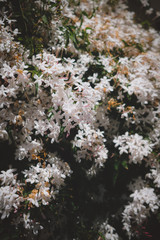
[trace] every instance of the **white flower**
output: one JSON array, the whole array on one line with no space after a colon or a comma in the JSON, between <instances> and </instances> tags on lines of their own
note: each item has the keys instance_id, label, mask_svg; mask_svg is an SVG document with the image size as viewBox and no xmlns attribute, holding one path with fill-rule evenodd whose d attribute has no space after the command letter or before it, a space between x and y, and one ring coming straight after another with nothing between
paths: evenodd
<instances>
[{"instance_id":1,"label":"white flower","mask_svg":"<svg viewBox=\"0 0 160 240\"><path fill-rule=\"evenodd\" d=\"M9 169L6 171L1 171L0 178L0 179L2 182L1 183L2 185L6 185L6 186L11 184L14 185L16 184L16 175L15 175L12 173L16 170L14 169Z\"/></svg>"},{"instance_id":2,"label":"white flower","mask_svg":"<svg viewBox=\"0 0 160 240\"><path fill-rule=\"evenodd\" d=\"M153 168L151 168L150 173L146 174L146 178L147 177L151 179L153 179L153 181L156 187L160 188L160 168L159 164L156 164L158 165Z\"/></svg>"},{"instance_id":3,"label":"white flower","mask_svg":"<svg viewBox=\"0 0 160 240\"><path fill-rule=\"evenodd\" d=\"M11 211L16 208L18 208L19 205L22 199L21 199L17 193L18 189L15 187L7 186L5 186L0 188L0 213L2 213L1 219L3 219L9 216Z\"/></svg>"},{"instance_id":4,"label":"white flower","mask_svg":"<svg viewBox=\"0 0 160 240\"><path fill-rule=\"evenodd\" d=\"M149 6L149 4L148 0L140 0L143 6L145 7Z\"/></svg>"},{"instance_id":5,"label":"white flower","mask_svg":"<svg viewBox=\"0 0 160 240\"><path fill-rule=\"evenodd\" d=\"M8 136L9 138L7 131L1 128L1 125L0 128L0 140L5 140L3 141L8 140Z\"/></svg>"},{"instance_id":6,"label":"white flower","mask_svg":"<svg viewBox=\"0 0 160 240\"><path fill-rule=\"evenodd\" d=\"M35 235L37 235L39 231L39 230L43 229L43 226L40 225L39 222L35 222L34 220L30 219L30 213L25 214L24 212L22 219L21 217L20 222L24 223L23 224L25 229L31 229Z\"/></svg>"},{"instance_id":7,"label":"white flower","mask_svg":"<svg viewBox=\"0 0 160 240\"><path fill-rule=\"evenodd\" d=\"M150 15L151 14L153 13L154 9L152 8L148 8L150 9L146 10L146 14Z\"/></svg>"},{"instance_id":8,"label":"white flower","mask_svg":"<svg viewBox=\"0 0 160 240\"><path fill-rule=\"evenodd\" d=\"M91 160L93 159L95 163L95 167L103 167L104 163L105 163L107 158L108 158L108 151L105 146L104 143L106 141L103 137L103 132L102 132L98 129L96 130L91 128L91 126L86 124L82 124L84 125L81 125L81 128L75 138L73 142L72 140L73 146L78 148L76 157L77 159L77 161L81 162L82 159Z\"/></svg>"},{"instance_id":9,"label":"white flower","mask_svg":"<svg viewBox=\"0 0 160 240\"><path fill-rule=\"evenodd\" d=\"M156 195L153 188L143 187L143 188L139 190L136 190L129 196L134 199L133 200L129 205L125 206L125 208L122 214L123 216L123 224L124 228L127 232L128 236L131 237L131 235L134 235L134 230L132 233L132 226L131 222L133 222L138 225L143 223L142 222L150 215L150 211L152 211L154 213L158 210L159 206L160 206L158 197Z\"/></svg>"},{"instance_id":10,"label":"white flower","mask_svg":"<svg viewBox=\"0 0 160 240\"><path fill-rule=\"evenodd\" d=\"M133 163L138 164L136 163L141 163L142 160L150 154L152 150L152 146L153 146L148 140L144 140L142 136L138 135L137 133L129 136L129 134L127 131L125 134L114 138L113 142L115 143L115 147L118 147L120 154L127 153L129 153L129 163Z\"/></svg>"},{"instance_id":11,"label":"white flower","mask_svg":"<svg viewBox=\"0 0 160 240\"><path fill-rule=\"evenodd\" d=\"M55 197L56 191L57 190L63 185L64 181L65 178L71 174L71 171L68 164L67 163L63 163L56 155L50 154L49 155L48 161L49 163L44 166L40 163L39 163L35 166L32 165L29 170L27 170L23 171L23 173L27 183L35 184L35 188L29 195L28 199L31 203L37 207L39 207L40 206L39 201L43 201L42 202L43 205L47 205L51 200L51 199ZM55 190L52 189L53 185Z\"/></svg>"},{"instance_id":12,"label":"white flower","mask_svg":"<svg viewBox=\"0 0 160 240\"><path fill-rule=\"evenodd\" d=\"M105 240L119 240L119 237L117 233L116 232L115 228L108 224L108 218L102 225L101 223L100 229L102 232L105 238Z\"/></svg>"}]
</instances>

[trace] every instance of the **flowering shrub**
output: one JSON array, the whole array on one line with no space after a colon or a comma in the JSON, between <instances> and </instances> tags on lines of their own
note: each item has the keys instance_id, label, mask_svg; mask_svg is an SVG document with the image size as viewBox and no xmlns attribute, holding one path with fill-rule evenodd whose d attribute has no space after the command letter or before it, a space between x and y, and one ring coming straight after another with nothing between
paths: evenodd
<instances>
[{"instance_id":1,"label":"flowering shrub","mask_svg":"<svg viewBox=\"0 0 160 240\"><path fill-rule=\"evenodd\" d=\"M128 11L126 1L64 1L51 1L47 0L19 2L21 12L16 21L15 6L11 1L0 0L2 6L0 24L1 33L0 39L0 144L4 152L12 150L11 156L7 162L7 153L3 155L0 177L0 207L2 231L3 237L6 227L5 223L9 223L14 227L10 229L17 235L12 235L12 239L35 239L37 234L40 239L104 239L109 240L150 238L156 236L152 228L148 226L150 219L155 218L154 223L159 224L159 205L160 197L159 193L160 179L159 151L160 141L160 107L159 103L160 89L160 37L158 32L151 27L147 30L133 20L133 12ZM31 25L27 19L34 9L35 15L31 17ZM148 1L140 1L146 7L150 6ZM25 32L19 20L23 17Z\"/></svg>"}]
</instances>

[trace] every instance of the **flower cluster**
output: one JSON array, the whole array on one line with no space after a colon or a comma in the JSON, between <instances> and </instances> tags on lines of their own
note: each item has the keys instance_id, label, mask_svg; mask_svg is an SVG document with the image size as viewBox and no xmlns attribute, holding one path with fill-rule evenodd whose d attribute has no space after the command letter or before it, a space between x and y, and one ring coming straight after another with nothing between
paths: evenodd
<instances>
[{"instance_id":1,"label":"flower cluster","mask_svg":"<svg viewBox=\"0 0 160 240\"><path fill-rule=\"evenodd\" d=\"M102 224L101 225L100 229L102 232L105 240L118 240L119 238L118 234L115 232L115 228L108 224L108 220L107 220Z\"/></svg>"},{"instance_id":2,"label":"flower cluster","mask_svg":"<svg viewBox=\"0 0 160 240\"><path fill-rule=\"evenodd\" d=\"M155 165L152 169L151 167L150 173L147 174L146 177L154 180L153 181L153 182L157 188L160 188L160 167L158 163L156 167Z\"/></svg>"},{"instance_id":3,"label":"flower cluster","mask_svg":"<svg viewBox=\"0 0 160 240\"><path fill-rule=\"evenodd\" d=\"M97 130L92 129L89 125L85 124L86 125L80 125L80 129L73 142L73 147L75 147L78 149L75 156L77 161L80 162L81 162L82 159L88 160L92 161L94 158L95 164L90 168L88 173L93 174L95 174L97 166L100 167L104 166L104 164L108 156L108 150L106 149L104 144L105 140L103 134L100 130L95 131Z\"/></svg>"},{"instance_id":4,"label":"flower cluster","mask_svg":"<svg viewBox=\"0 0 160 240\"><path fill-rule=\"evenodd\" d=\"M16 212L20 204L23 199L20 193L21 191L20 186L16 180L16 174L13 174L14 170L15 169L10 169L6 171L2 171L0 175L0 180L2 185L0 189L0 211L2 214L1 219L3 219L9 216L11 212L12 211L14 210Z\"/></svg>"},{"instance_id":5,"label":"flower cluster","mask_svg":"<svg viewBox=\"0 0 160 240\"><path fill-rule=\"evenodd\" d=\"M124 236L123 230L128 234L129 238L137 236L134 231L138 225L142 225L151 213L156 214L159 208L160 167L157 153L160 145L160 57L158 53L160 49L160 37L158 32L152 28L144 30L141 25L134 22L133 12L128 11L125 1L120 0L114 8L109 5L110 1L102 1L98 4L92 0L78 2L62 0L59 9L59 18L53 17L50 23L50 41L46 42L47 48L42 49L39 53L30 55L23 45L16 41L19 31L15 26L15 22L3 7L0 22L0 146L11 145L14 149L14 155L11 163L2 170L0 176L0 207L1 219L14 218L17 225L23 225L26 230L32 230L34 234L45 228L36 215L37 209L54 209L50 218L55 222L57 211L62 214L58 222L58 228L63 225L61 220L67 221L62 212L70 212L77 215L81 226L88 221L86 216L82 209L88 209L95 195L96 187L100 185L104 195L99 201L95 199L94 204L102 204L106 210L108 219L114 215L116 223L112 228L107 221L100 227L105 239L116 240ZM57 6L54 1L48 1L49 6L53 5L52 12L57 11ZM79 198L76 194L78 189L79 193L87 199L82 199L83 203L79 203ZM67 239L81 239L75 233ZM41 8L46 1L36 1L37 5ZM120 190L122 185L128 186L132 193L128 190ZM141 0L142 5L148 8L148 1ZM117 220L119 225L123 223L124 229L117 229ZM139 167L141 167L142 178L138 175ZM39 21L46 22L44 14ZM95 189L92 188L89 182L95 183ZM63 191L72 191L71 195L65 192L63 198ZM127 203L131 197L133 202ZM134 177L136 182L131 184ZM68 200L68 194L72 200ZM95 218L101 217L95 214ZM90 218L91 223L95 220Z\"/></svg>"},{"instance_id":6,"label":"flower cluster","mask_svg":"<svg viewBox=\"0 0 160 240\"><path fill-rule=\"evenodd\" d=\"M51 200L51 199L55 197L55 195L60 187L64 183L64 179L71 174L71 171L67 163L63 163L59 158L52 154L49 154L47 161L46 161L42 163L40 162L35 166L32 165L29 170L26 170L22 173L24 174L25 182L34 185L35 187L28 196L27 200L29 201L29 204L34 205L39 208L40 204L47 205Z\"/></svg>"},{"instance_id":7,"label":"flower cluster","mask_svg":"<svg viewBox=\"0 0 160 240\"><path fill-rule=\"evenodd\" d=\"M129 238L131 238L132 234L131 228L134 226L141 225L146 218L150 215L150 212L156 212L159 207L159 199L156 195L153 188L143 187L143 188L139 190L136 190L129 196L134 199L133 200L129 205L125 206L125 208L123 212L123 225L125 230L127 231Z\"/></svg>"},{"instance_id":8,"label":"flower cluster","mask_svg":"<svg viewBox=\"0 0 160 240\"><path fill-rule=\"evenodd\" d=\"M129 163L134 162L132 163L138 164L136 163L141 163L141 161L151 153L152 149L152 144L151 144L146 140L143 139L142 136L138 135L139 134L131 135L129 137L129 133L127 131L124 135L120 136L114 138L113 142L115 143L115 147L118 147L120 155L124 154L122 153L130 154L129 159Z\"/></svg>"}]
</instances>

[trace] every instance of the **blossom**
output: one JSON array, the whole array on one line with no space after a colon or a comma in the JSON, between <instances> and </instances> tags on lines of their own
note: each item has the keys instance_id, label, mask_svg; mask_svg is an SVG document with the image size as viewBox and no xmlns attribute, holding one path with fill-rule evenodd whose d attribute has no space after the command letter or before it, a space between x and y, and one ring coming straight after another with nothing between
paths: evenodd
<instances>
[{"instance_id":1,"label":"blossom","mask_svg":"<svg viewBox=\"0 0 160 240\"><path fill-rule=\"evenodd\" d=\"M159 206L159 200L155 193L153 188L144 187L139 190L135 190L130 196L133 200L132 202L125 206L125 208L122 214L123 216L123 225L130 239L130 237L136 233L132 232L132 226L131 222L133 222L137 225L142 224L145 219L150 215L150 211L152 211L154 213L158 210Z\"/></svg>"},{"instance_id":2,"label":"blossom","mask_svg":"<svg viewBox=\"0 0 160 240\"><path fill-rule=\"evenodd\" d=\"M41 200L43 205L48 205L52 198L54 198L57 190L64 184L64 179L71 174L71 171L67 163L61 163L60 159L57 156L50 153L48 157L48 161L44 164L38 163L37 165L33 166L33 165L27 170L23 171L26 183L34 184L36 186L35 187L31 192L27 198L29 202L37 207L41 206L39 205Z\"/></svg>"},{"instance_id":3,"label":"blossom","mask_svg":"<svg viewBox=\"0 0 160 240\"><path fill-rule=\"evenodd\" d=\"M1 183L2 185L6 185L6 186L11 184L14 185L16 184L16 175L12 173L16 170L14 169L8 169L7 171L3 171L2 169L0 176Z\"/></svg>"},{"instance_id":4,"label":"blossom","mask_svg":"<svg viewBox=\"0 0 160 240\"><path fill-rule=\"evenodd\" d=\"M81 162L82 159L92 160L92 157L95 162L95 167L100 166L98 167L103 167L104 164L108 156L108 151L105 146L104 144L106 140L103 137L103 132L102 132L99 130L97 130L97 131L91 128L91 126L84 124L85 125L81 125L81 130L79 130L73 142L72 141L73 146L78 148L76 155L77 161Z\"/></svg>"},{"instance_id":5,"label":"blossom","mask_svg":"<svg viewBox=\"0 0 160 240\"><path fill-rule=\"evenodd\" d=\"M150 145L148 140L144 140L142 136L138 135L137 133L134 135L130 135L130 137L128 132L127 131L124 135L120 136L114 138L113 142L115 143L115 147L118 147L121 156L124 153L129 153L129 160L130 164L132 162L136 164L137 163L141 163L141 161L151 153L152 149L152 145L151 143Z\"/></svg>"},{"instance_id":6,"label":"blossom","mask_svg":"<svg viewBox=\"0 0 160 240\"><path fill-rule=\"evenodd\" d=\"M157 191L160 185L160 179L158 157L152 157L152 151L157 151L160 140L160 124L159 120L160 108L159 100L160 64L160 58L158 53L160 49L160 38L158 32L152 28L145 30L138 24L134 23L134 13L128 11L125 2L120 0L112 11L106 1L95 2L91 0L81 1L75 9L73 2L69 4L66 0L62 0L60 8L58 8L61 17L55 18L56 7L47 5L45 11L53 11L53 14L46 15L53 17L47 30L50 37L48 48L44 49L30 58L28 52L15 38L18 33L6 11L2 9L0 23L1 32L0 37L0 140L13 144L15 148L15 160L22 163L15 163L18 167L17 171L10 168L0 173L0 211L2 219L9 217L12 211L16 220L11 222L23 223L25 229L36 234L42 229L40 223L30 218L30 211L34 216L34 211L30 207L40 208L42 204L47 206L54 200L67 179L72 173L71 167L78 165L84 169L89 182L91 176L101 172L106 166L109 170L115 159L119 164L123 158L134 165L136 170L144 159L147 164L141 166L146 176L145 182L142 178L138 177L127 187L133 193L129 195L130 201L124 208L122 216L122 223L130 238L135 233L133 226L140 224L152 213L156 213L159 207L159 198ZM105 239L116 240L120 238L107 219L102 225L101 229ZM110 194L102 194L111 190L106 189L102 189L99 200L102 204L105 196L110 203ZM88 46L83 50L79 47L85 32ZM147 0L140 0L149 15L152 11ZM73 36L69 33L69 42L68 47L65 38L72 23L74 31ZM69 148L69 159L64 158L64 151ZM43 8L41 1L35 1L38 7ZM73 40L75 32L77 40L77 48ZM113 209L108 209L107 214L110 218ZM92 11L97 8L94 15L89 17ZM116 215L119 222L121 221L118 211ZM62 19L68 19L67 26ZM149 166L149 174L145 173ZM124 200L124 196L120 196L120 200ZM50 1L54 6L56 1ZM115 153L115 147L120 154ZM77 17L81 15L81 21ZM129 165L127 171L131 171ZM153 187L150 187L150 179ZM43 23L40 24L43 30ZM60 158L56 152L60 153Z\"/></svg>"},{"instance_id":7,"label":"blossom","mask_svg":"<svg viewBox=\"0 0 160 240\"><path fill-rule=\"evenodd\" d=\"M155 184L156 187L160 188L160 166L157 164L158 165L150 169L150 173L146 174L146 177L152 179L154 184Z\"/></svg>"},{"instance_id":8,"label":"blossom","mask_svg":"<svg viewBox=\"0 0 160 240\"><path fill-rule=\"evenodd\" d=\"M149 6L149 4L148 0L140 0L142 4L144 7Z\"/></svg>"},{"instance_id":9,"label":"blossom","mask_svg":"<svg viewBox=\"0 0 160 240\"><path fill-rule=\"evenodd\" d=\"M37 222L30 218L30 213L25 214L24 212L22 219L21 217L20 222L22 222L24 226L25 229L31 229L35 235L37 235L39 230L43 229L43 225L42 227L39 222Z\"/></svg>"},{"instance_id":10,"label":"blossom","mask_svg":"<svg viewBox=\"0 0 160 240\"><path fill-rule=\"evenodd\" d=\"M21 200L21 199L17 193L18 191L18 189L14 187L10 186L4 186L0 188L0 212L2 215L1 214L1 219L3 219L7 217L9 217L10 214L13 209L17 209L20 204Z\"/></svg>"},{"instance_id":11,"label":"blossom","mask_svg":"<svg viewBox=\"0 0 160 240\"><path fill-rule=\"evenodd\" d=\"M108 218L104 223L101 224L100 229L103 233L104 235L105 240L118 240L119 238L118 234L116 232L115 228L111 226L108 222Z\"/></svg>"}]
</instances>

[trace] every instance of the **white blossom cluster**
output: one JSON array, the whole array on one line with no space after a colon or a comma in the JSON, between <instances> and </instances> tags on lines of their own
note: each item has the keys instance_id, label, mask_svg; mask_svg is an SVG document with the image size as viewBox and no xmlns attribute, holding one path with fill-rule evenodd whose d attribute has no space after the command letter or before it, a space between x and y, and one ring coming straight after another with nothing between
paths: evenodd
<instances>
[{"instance_id":1,"label":"white blossom cluster","mask_svg":"<svg viewBox=\"0 0 160 240\"><path fill-rule=\"evenodd\" d=\"M143 187L143 188L139 190L136 190L129 196L133 199L131 203L126 206L123 212L123 226L126 231L130 239L133 234L135 233L132 232L132 225L138 225L140 226L143 222L150 214L150 212L156 212L159 207L159 198L155 193L153 188L145 187Z\"/></svg>"},{"instance_id":2,"label":"white blossom cluster","mask_svg":"<svg viewBox=\"0 0 160 240\"><path fill-rule=\"evenodd\" d=\"M47 160L48 163L39 163L35 166L32 165L29 170L25 170L23 173L25 178L25 182L32 184L35 184L35 187L29 195L27 199L31 204L37 206L35 207L40 207L40 203L44 205L48 205L52 198L55 198L55 194L57 194L60 187L60 186L64 184L64 179L71 174L71 172L70 167L66 164L68 163L63 163L59 158L52 154L50 154L48 159Z\"/></svg>"},{"instance_id":3,"label":"white blossom cluster","mask_svg":"<svg viewBox=\"0 0 160 240\"><path fill-rule=\"evenodd\" d=\"M153 180L154 185L158 188L160 188L160 166L158 163L156 167L155 165L152 169L151 167L150 173L147 174L146 177Z\"/></svg>"},{"instance_id":4,"label":"white blossom cluster","mask_svg":"<svg viewBox=\"0 0 160 240\"><path fill-rule=\"evenodd\" d=\"M3 219L9 216L11 212L12 211L14 210L16 212L21 202L22 200L23 202L23 198L21 198L20 194L18 194L20 191L20 187L17 181L16 180L16 174L13 174L14 170L15 169L10 169L6 171L2 171L0 175L1 186L0 189L0 207L1 219Z\"/></svg>"},{"instance_id":5,"label":"white blossom cluster","mask_svg":"<svg viewBox=\"0 0 160 240\"><path fill-rule=\"evenodd\" d=\"M102 225L101 223L100 230L102 231L104 239L107 240L119 240L119 237L117 233L116 232L115 228L111 226L108 222L108 220L106 220Z\"/></svg>"},{"instance_id":6,"label":"white blossom cluster","mask_svg":"<svg viewBox=\"0 0 160 240\"><path fill-rule=\"evenodd\" d=\"M121 156L123 153L130 154L129 159L129 163L133 163L138 164L136 163L141 163L145 156L146 158L152 150L152 144L149 143L148 140L144 140L143 137L137 134L128 136L130 135L129 134L127 131L125 134L114 138L113 142L115 143L115 147L118 147L118 149Z\"/></svg>"},{"instance_id":7,"label":"white blossom cluster","mask_svg":"<svg viewBox=\"0 0 160 240\"><path fill-rule=\"evenodd\" d=\"M12 22L3 11L0 21L0 142L14 143L15 149L15 161L24 162L24 168L21 172L11 169L0 172L0 211L2 219L9 217L11 213L21 212L21 205L27 209L18 222L23 224L26 229L32 229L35 234L43 227L30 218L29 208L40 207L48 204L54 200L60 189L65 183L65 179L73 176L69 158L67 161L56 152L55 148L63 150L64 142L71 146L73 156L78 165L85 163L90 167L85 170L88 175L96 175L98 168L105 168L108 160L112 161L113 157L120 162L124 156L127 163L137 165L145 159L151 171L146 176L146 181L152 179L156 187L160 188L160 173L158 160L151 161L151 153L159 148L160 138L159 128L160 104L160 36L154 29L144 30L139 24L135 24L133 20L133 13L128 11L124 1L120 1L112 12L104 13L106 1L102 1L95 13L91 18L84 14L82 23L76 13L86 11L90 15L94 7L93 0L82 1L76 9L66 1L62 1L64 7L62 11L63 17L69 17L74 24L75 29L80 27L85 32L89 42L87 50L83 51L76 48L72 41L73 37L69 40L68 46L65 46L64 30L62 26L58 29L59 24L52 22L52 29L59 40L51 39L50 44L52 51L44 50L30 59L28 53L19 42L13 40L18 33L18 29L12 29ZM122 221L129 238L132 234L132 223L141 224L149 216L151 212L155 213L159 207L159 197L152 187L145 184L138 178L130 190L134 191L130 196L133 200L124 208ZM109 226L108 221L103 224L102 229L106 240L115 240L120 239L113 226ZM61 56L62 52L71 53L71 57ZM142 0L143 5L148 6L148 1ZM47 149L47 145L56 147ZM91 54L98 51L98 55Z\"/></svg>"},{"instance_id":8,"label":"white blossom cluster","mask_svg":"<svg viewBox=\"0 0 160 240\"><path fill-rule=\"evenodd\" d=\"M26 214L23 214L23 218L20 219L20 221L22 221L24 225L25 230L26 229L33 230L33 232L36 236L38 234L39 230L43 229L43 228L39 223L34 221L31 219L30 218L30 213Z\"/></svg>"},{"instance_id":9,"label":"white blossom cluster","mask_svg":"<svg viewBox=\"0 0 160 240\"><path fill-rule=\"evenodd\" d=\"M2 125L4 124L1 124L0 129L0 139L4 140L8 140L8 135L7 131L6 131L4 126Z\"/></svg>"},{"instance_id":10,"label":"white blossom cluster","mask_svg":"<svg viewBox=\"0 0 160 240\"><path fill-rule=\"evenodd\" d=\"M80 129L73 142L73 147L77 147L78 149L76 155L76 157L77 161L81 162L82 159L89 160L91 161L93 158L95 162L95 166L94 164L89 171L90 174L95 174L97 166L101 168L104 164L108 156L108 151L105 147L104 142L106 141L104 138L103 133L99 130L95 131L97 130L92 129L89 125L85 124L86 125L80 125Z\"/></svg>"},{"instance_id":11,"label":"white blossom cluster","mask_svg":"<svg viewBox=\"0 0 160 240\"><path fill-rule=\"evenodd\" d=\"M17 219L13 219L15 220L14 224L16 228L19 225L17 224L22 224L24 228L25 229L29 232L33 232L34 235L36 235L40 232L39 231L43 229L43 226L40 225L40 223L35 221L36 220L31 219L30 212L26 213L28 214L25 213L21 214Z\"/></svg>"}]
</instances>

